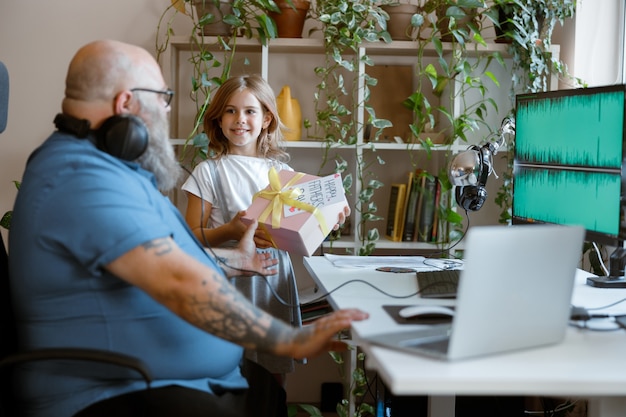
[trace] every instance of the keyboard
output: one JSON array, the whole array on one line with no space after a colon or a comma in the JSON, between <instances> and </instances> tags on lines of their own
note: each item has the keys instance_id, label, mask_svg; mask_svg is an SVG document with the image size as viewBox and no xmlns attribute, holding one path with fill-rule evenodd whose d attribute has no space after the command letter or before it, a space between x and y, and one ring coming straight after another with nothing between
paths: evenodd
<instances>
[{"instance_id":1,"label":"keyboard","mask_svg":"<svg viewBox=\"0 0 626 417\"><path fill-rule=\"evenodd\" d=\"M419 295L424 298L456 298L456 294L461 270L457 269L442 269L444 270L425 271L416 273L418 283Z\"/></svg>"}]
</instances>

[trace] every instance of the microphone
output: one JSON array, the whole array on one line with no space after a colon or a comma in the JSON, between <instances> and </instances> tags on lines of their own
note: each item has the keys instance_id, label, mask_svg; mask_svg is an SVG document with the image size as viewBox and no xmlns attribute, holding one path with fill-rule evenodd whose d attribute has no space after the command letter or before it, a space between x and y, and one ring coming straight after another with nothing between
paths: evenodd
<instances>
[{"instance_id":1,"label":"microphone","mask_svg":"<svg viewBox=\"0 0 626 417\"><path fill-rule=\"evenodd\" d=\"M7 121L8 109L9 87L9 78L8 71L5 65L0 61L0 134L6 129Z\"/></svg>"},{"instance_id":2,"label":"microphone","mask_svg":"<svg viewBox=\"0 0 626 417\"><path fill-rule=\"evenodd\" d=\"M496 134L489 137L487 141L478 145L472 145L465 151L455 156L449 163L448 174L451 185L456 186L455 197L457 204L465 210L476 211L482 207L487 198L486 185L488 176L493 172L493 157L506 143L506 139L515 135L515 123L513 117L506 117L503 121L500 128Z\"/></svg>"}]
</instances>

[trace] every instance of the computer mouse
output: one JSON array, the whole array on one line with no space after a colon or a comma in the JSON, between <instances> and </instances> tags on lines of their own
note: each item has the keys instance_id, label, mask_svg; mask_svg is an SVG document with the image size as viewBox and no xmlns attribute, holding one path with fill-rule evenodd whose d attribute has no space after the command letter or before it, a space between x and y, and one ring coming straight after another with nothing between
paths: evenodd
<instances>
[{"instance_id":1,"label":"computer mouse","mask_svg":"<svg viewBox=\"0 0 626 417\"><path fill-rule=\"evenodd\" d=\"M398 312L399 316L406 319L419 317L422 318L435 318L454 317L454 310L448 307L436 305L416 305L414 306L410 306L403 308Z\"/></svg>"}]
</instances>

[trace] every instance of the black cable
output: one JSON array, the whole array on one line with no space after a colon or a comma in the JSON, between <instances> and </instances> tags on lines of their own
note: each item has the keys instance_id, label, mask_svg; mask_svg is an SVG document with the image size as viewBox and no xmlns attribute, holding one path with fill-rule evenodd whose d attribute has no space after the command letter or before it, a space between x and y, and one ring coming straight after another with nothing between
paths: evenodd
<instances>
[{"instance_id":1,"label":"black cable","mask_svg":"<svg viewBox=\"0 0 626 417\"><path fill-rule=\"evenodd\" d=\"M617 315L605 313L597 314L590 314L589 311L594 310L602 310L617 305L626 301L626 297L610 304L598 307L584 308L582 307L572 306L572 311L570 319L570 325L577 328L595 331L612 331L619 330L622 328L619 321L615 321L616 327L602 329L600 328L594 328L589 326L589 321L595 320L614 319L619 318L623 315Z\"/></svg>"},{"instance_id":2,"label":"black cable","mask_svg":"<svg viewBox=\"0 0 626 417\"><path fill-rule=\"evenodd\" d=\"M469 212L465 209L465 217L467 220L467 224L460 239L458 240L452 245L446 248L442 249L430 254L426 259L432 259L436 255L442 254L446 254L450 257L451 256L455 259L460 259L450 254L450 251L455 248L458 244L462 242L466 235L469 228L470 223ZM425 265L432 266L438 269L438 265L431 265L424 262ZM440 258L435 258L438 259Z\"/></svg>"},{"instance_id":3,"label":"black cable","mask_svg":"<svg viewBox=\"0 0 626 417\"><path fill-rule=\"evenodd\" d=\"M404 299L414 297L420 294L425 290L434 286L437 286L443 284L436 282L407 295L397 295L391 294L374 285L367 281L360 279L353 279L344 282L338 286L331 290L308 302L311 303L317 302L323 300L336 291L349 284L357 283L361 283L366 285L386 296L395 299Z\"/></svg>"},{"instance_id":4,"label":"black cable","mask_svg":"<svg viewBox=\"0 0 626 417\"><path fill-rule=\"evenodd\" d=\"M609 308L613 306L617 305L626 301L626 297L622 299L607 305L599 307L586 307L586 310L590 311L591 310L599 310Z\"/></svg>"},{"instance_id":5,"label":"black cable","mask_svg":"<svg viewBox=\"0 0 626 417\"><path fill-rule=\"evenodd\" d=\"M619 330L623 329L618 325L616 323L616 327L604 328L598 328L590 327L588 323L592 320L585 320L583 321L570 321L569 324L571 326L579 329L597 332L610 332Z\"/></svg>"},{"instance_id":6,"label":"black cable","mask_svg":"<svg viewBox=\"0 0 626 417\"><path fill-rule=\"evenodd\" d=\"M200 225L200 231L202 238L202 245L207 248L215 260L226 267L245 273L255 275L262 277L268 286L273 297L280 303L287 307L293 308L300 307L300 305L294 305L284 300L275 290L269 281L268 276L257 271L250 270L234 267L228 264L224 258L218 256L213 250L204 233L203 218L204 220L204 201L201 188L198 180L188 168L181 166L190 176L194 181L198 190L201 202ZM319 302L341 288L352 283L362 283L367 285L386 296L396 299L401 299L410 298L418 295L426 289L439 284L435 283L408 295L394 295L387 292L364 280L358 279L347 281L330 291L308 302L310 303ZM460 239L451 246L434 254L447 252L453 248L461 242L465 236L469 227L470 221L468 212L466 209L467 225ZM430 265L425 260L433 257L432 256L426 259L422 262L426 265L435 267L445 269L435 265Z\"/></svg>"}]
</instances>

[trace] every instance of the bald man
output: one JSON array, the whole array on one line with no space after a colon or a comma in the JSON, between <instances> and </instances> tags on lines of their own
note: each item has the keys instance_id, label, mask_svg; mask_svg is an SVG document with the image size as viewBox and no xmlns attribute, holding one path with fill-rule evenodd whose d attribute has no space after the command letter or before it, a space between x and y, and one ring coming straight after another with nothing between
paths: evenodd
<instances>
[{"instance_id":1,"label":"bald man","mask_svg":"<svg viewBox=\"0 0 626 417\"><path fill-rule=\"evenodd\" d=\"M243 347L295 358L311 357L325 351L346 348L334 338L337 332L368 316L359 310L342 310L317 321L313 326L294 328L256 308L228 283L225 274L241 274L241 269L268 274L275 272L275 261L256 254L252 236L257 225L252 225L237 250L209 255L192 234L181 215L162 193L175 187L181 172L169 140L168 114L172 91L167 87L157 62L145 49L107 39L87 44L76 53L69 66L62 112L55 120L57 129L29 158L14 209L10 240L10 276L21 349L64 347L84 347L111 350L142 358L154 373L153 389L144 392L143 382L129 372L85 363L41 362L18 368L16 378L20 407L30 417L98 416L271 416L284 415L284 391L278 386L273 389L271 376L256 385L257 378L264 377L262 370L255 370L255 379L246 380L241 369ZM214 256L223 263L219 267Z\"/></svg>"}]
</instances>

